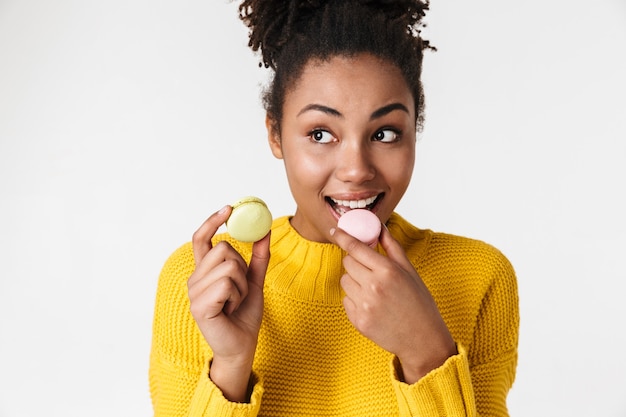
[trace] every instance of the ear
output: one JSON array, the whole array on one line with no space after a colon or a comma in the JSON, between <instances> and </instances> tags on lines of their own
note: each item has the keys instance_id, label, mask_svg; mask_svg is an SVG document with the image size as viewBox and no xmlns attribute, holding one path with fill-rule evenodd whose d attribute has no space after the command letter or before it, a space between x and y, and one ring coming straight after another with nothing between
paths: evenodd
<instances>
[{"instance_id":1,"label":"ear","mask_svg":"<svg viewBox=\"0 0 626 417\"><path fill-rule=\"evenodd\" d=\"M268 136L268 142L271 149L273 155L278 159L282 159L283 157L281 142L280 134L278 128L276 120L267 113L265 122Z\"/></svg>"}]
</instances>

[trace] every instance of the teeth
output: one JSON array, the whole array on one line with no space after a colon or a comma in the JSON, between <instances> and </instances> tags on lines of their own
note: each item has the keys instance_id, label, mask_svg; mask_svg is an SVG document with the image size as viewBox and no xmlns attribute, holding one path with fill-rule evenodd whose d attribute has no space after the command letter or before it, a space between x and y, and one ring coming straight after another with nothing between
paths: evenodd
<instances>
[{"instance_id":1,"label":"teeth","mask_svg":"<svg viewBox=\"0 0 626 417\"><path fill-rule=\"evenodd\" d=\"M377 196L374 196L366 199L356 200L339 200L332 198L331 199L333 202L340 206L348 207L352 209L359 208L364 208L372 203L376 200Z\"/></svg>"}]
</instances>

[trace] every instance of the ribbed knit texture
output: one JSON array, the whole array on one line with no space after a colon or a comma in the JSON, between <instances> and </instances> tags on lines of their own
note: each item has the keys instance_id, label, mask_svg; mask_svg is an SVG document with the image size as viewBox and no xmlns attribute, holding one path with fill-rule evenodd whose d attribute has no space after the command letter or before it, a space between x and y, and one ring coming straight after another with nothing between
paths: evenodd
<instances>
[{"instance_id":1,"label":"ribbed knit texture","mask_svg":"<svg viewBox=\"0 0 626 417\"><path fill-rule=\"evenodd\" d=\"M272 229L271 256L265 283L265 301L264 314L251 380L253 390L250 404L229 403L208 377L211 354L190 313L186 281L195 268L191 244L182 245L167 261L160 276L156 300L150 368L150 388L156 416L332 416L336 417L413 416L507 416L506 397L515 377L519 321L517 287L514 271L506 258L489 244L478 241L416 228L394 213L387 224L391 233L404 247L408 256L432 294L458 346L459 353L416 383L409 385L398 380L398 360L358 333L348 320L342 306L342 290L338 282L343 272L341 261L345 253L338 246L304 240L291 226L287 217L276 219ZM249 262L251 245L233 241L225 233L214 240L228 240Z\"/></svg>"}]
</instances>

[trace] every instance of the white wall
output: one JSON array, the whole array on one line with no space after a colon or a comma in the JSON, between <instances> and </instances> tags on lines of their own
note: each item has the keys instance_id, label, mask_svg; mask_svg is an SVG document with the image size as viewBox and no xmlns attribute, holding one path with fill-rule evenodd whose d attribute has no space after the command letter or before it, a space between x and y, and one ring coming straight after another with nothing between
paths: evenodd
<instances>
[{"instance_id":1,"label":"white wall","mask_svg":"<svg viewBox=\"0 0 626 417\"><path fill-rule=\"evenodd\" d=\"M245 194L257 194L268 201L275 215L291 214L293 207L280 162L273 159L266 146L259 87L265 76L246 45L246 30L236 17L236 4L220 1L0 0L0 323L0 416L150 416L147 378L152 310L158 272L168 253L184 242L209 213ZM428 103L426 128L420 141L414 181L399 211L419 226L479 238L496 245L511 259L519 275L522 320L518 377L509 399L512 416L626 416L626 369L623 290L626 231L624 193L626 173L626 4L623 0L519 1L432 1L427 36L440 50L426 56L424 80Z\"/></svg>"}]
</instances>

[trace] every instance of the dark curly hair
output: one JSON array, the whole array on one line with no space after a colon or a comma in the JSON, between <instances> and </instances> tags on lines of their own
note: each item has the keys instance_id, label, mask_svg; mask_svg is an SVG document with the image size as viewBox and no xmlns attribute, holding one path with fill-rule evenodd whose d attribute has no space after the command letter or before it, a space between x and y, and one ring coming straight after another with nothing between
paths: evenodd
<instances>
[{"instance_id":1,"label":"dark curly hair","mask_svg":"<svg viewBox=\"0 0 626 417\"><path fill-rule=\"evenodd\" d=\"M421 77L423 50L428 48L433 49L419 34L424 25L422 21L429 4L427 0L243 0L239 7L239 16L249 29L249 46L256 52L260 51L262 58L260 65L274 69L273 79L263 95L263 102L268 115L279 132L285 94L300 76L305 65L312 59L327 60L335 56L352 56L362 53L368 53L395 64L401 71L414 97L417 129L422 129L424 117L424 97Z\"/></svg>"}]
</instances>

